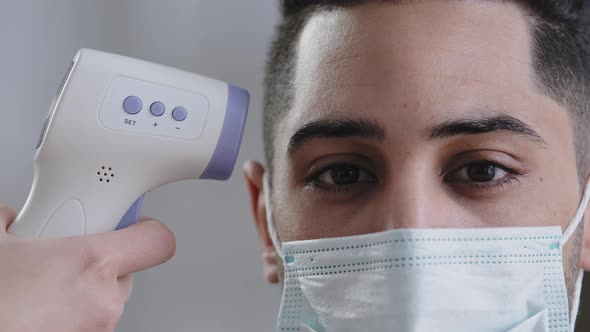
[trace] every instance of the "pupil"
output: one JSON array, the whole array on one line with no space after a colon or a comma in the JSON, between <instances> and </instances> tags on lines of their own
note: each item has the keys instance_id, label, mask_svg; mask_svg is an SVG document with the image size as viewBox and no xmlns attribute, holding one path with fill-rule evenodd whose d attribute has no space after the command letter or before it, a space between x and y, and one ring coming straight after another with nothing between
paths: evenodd
<instances>
[{"instance_id":1,"label":"pupil","mask_svg":"<svg viewBox=\"0 0 590 332\"><path fill-rule=\"evenodd\" d=\"M468 167L468 175L471 180L475 182L489 182L493 180L496 174L496 166L488 164L478 164Z\"/></svg>"},{"instance_id":2,"label":"pupil","mask_svg":"<svg viewBox=\"0 0 590 332\"><path fill-rule=\"evenodd\" d=\"M333 182L337 185L348 185L353 184L358 182L360 174L359 169L355 167L349 166L341 166L331 169L331 175Z\"/></svg>"}]
</instances>

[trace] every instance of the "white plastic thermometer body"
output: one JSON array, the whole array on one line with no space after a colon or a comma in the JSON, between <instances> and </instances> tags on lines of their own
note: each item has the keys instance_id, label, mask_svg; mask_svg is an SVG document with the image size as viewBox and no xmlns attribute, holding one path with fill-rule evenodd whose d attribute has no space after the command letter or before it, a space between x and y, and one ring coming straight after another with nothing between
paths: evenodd
<instances>
[{"instance_id":1,"label":"white plastic thermometer body","mask_svg":"<svg viewBox=\"0 0 590 332\"><path fill-rule=\"evenodd\" d=\"M84 49L77 53L52 106L35 155L34 180L27 201L8 231L15 236L28 238L72 236L110 231L137 222L144 193L166 183L189 179L227 179L232 173L237 156L248 109L249 97L246 91L221 81L128 57Z\"/></svg>"}]
</instances>

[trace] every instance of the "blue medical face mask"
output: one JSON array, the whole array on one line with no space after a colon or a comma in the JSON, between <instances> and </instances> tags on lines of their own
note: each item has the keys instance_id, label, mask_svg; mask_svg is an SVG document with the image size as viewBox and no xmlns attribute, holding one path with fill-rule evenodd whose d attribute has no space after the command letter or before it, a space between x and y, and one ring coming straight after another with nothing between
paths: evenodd
<instances>
[{"instance_id":1,"label":"blue medical face mask","mask_svg":"<svg viewBox=\"0 0 590 332\"><path fill-rule=\"evenodd\" d=\"M505 331L516 332L533 331L572 332L578 309L583 271L578 272L572 308L570 312L563 267L563 248L582 220L584 211L590 198L590 180L577 210L563 235L559 226L449 229L399 229L364 235L280 243L272 218L269 180L265 174L264 183L268 226L274 245L284 263L284 278L283 293L276 331L460 331Z\"/></svg>"}]
</instances>

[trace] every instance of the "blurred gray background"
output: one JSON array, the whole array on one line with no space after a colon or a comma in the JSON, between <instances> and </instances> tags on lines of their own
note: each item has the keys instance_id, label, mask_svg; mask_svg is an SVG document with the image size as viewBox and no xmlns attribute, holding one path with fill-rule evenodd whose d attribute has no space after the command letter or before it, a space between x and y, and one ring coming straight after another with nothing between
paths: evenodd
<instances>
[{"instance_id":1,"label":"blurred gray background","mask_svg":"<svg viewBox=\"0 0 590 332\"><path fill-rule=\"evenodd\" d=\"M3 102L0 123L0 202L19 210L24 203L32 183L34 147L51 100L75 52L80 48L85 47L132 56L225 80L249 90L251 94L251 109L238 165L231 180L227 182L187 181L164 186L147 195L143 212L168 224L177 236L177 256L167 264L135 276L135 288L117 332L206 331L273 331L280 298L280 290L265 283L263 279L257 237L250 213L246 187L241 175L241 164L245 159L263 159L261 131L262 87L264 60L279 14L276 0L50 0L3 1L0 13L0 40L2 44L0 55L0 95Z\"/></svg>"}]
</instances>

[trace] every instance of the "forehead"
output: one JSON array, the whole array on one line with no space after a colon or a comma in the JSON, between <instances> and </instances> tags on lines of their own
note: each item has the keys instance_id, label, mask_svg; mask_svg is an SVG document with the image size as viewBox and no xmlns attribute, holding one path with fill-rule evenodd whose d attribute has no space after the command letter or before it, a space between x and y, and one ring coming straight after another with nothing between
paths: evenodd
<instances>
[{"instance_id":1,"label":"forehead","mask_svg":"<svg viewBox=\"0 0 590 332\"><path fill-rule=\"evenodd\" d=\"M525 106L538 99L540 94L534 88L534 75L531 64L531 37L529 24L521 9L514 4L492 1L426 1L410 5L368 4L344 9L318 12L311 17L302 32L298 45L294 83L295 95L288 122L292 124L353 108L355 112L363 112L370 105L371 109L391 110L394 102L402 102L410 107L424 109L418 115L433 117L427 110L436 111L440 117L466 107L486 107L495 105L472 105L483 100L492 101L501 107L517 98Z\"/></svg>"}]
</instances>

